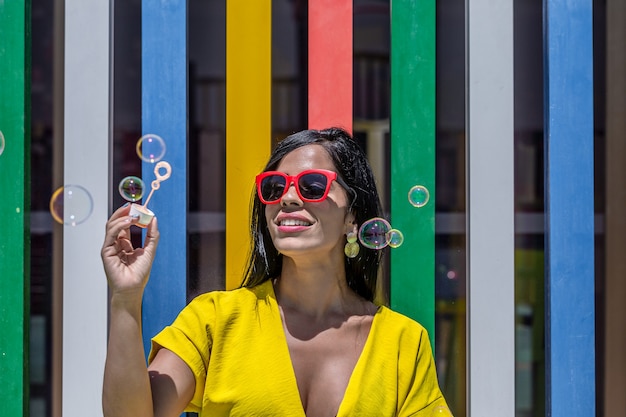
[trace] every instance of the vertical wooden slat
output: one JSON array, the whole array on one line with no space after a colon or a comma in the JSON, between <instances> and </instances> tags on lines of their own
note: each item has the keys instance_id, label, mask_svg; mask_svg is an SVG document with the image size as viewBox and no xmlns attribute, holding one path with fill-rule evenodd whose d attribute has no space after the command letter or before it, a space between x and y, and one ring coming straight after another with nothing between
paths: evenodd
<instances>
[{"instance_id":1,"label":"vertical wooden slat","mask_svg":"<svg viewBox=\"0 0 626 417\"><path fill-rule=\"evenodd\" d=\"M546 344L547 416L595 416L594 229L594 194L593 43L592 0L544 0L544 35L545 147L546 255Z\"/></svg>"},{"instance_id":2,"label":"vertical wooden slat","mask_svg":"<svg viewBox=\"0 0 626 417\"><path fill-rule=\"evenodd\" d=\"M52 321L51 350L51 413L52 417L63 417L62 405L63 385L62 377L63 353L62 347L63 343L63 226L53 221L52 240L52 269L51 310ZM55 1L53 19L54 32L53 39L53 134L52 167L52 190L56 190L63 185L64 169L63 165L64 153L63 139L64 135L64 62L65 4Z\"/></svg>"},{"instance_id":3,"label":"vertical wooden slat","mask_svg":"<svg viewBox=\"0 0 626 417\"><path fill-rule=\"evenodd\" d=\"M226 55L226 288L235 288L241 284L245 265L250 246L249 213L251 192L254 188L254 178L263 168L269 155L271 144L271 0L256 0L252 2L237 0L227 0Z\"/></svg>"},{"instance_id":4,"label":"vertical wooden slat","mask_svg":"<svg viewBox=\"0 0 626 417\"><path fill-rule=\"evenodd\" d=\"M28 390L29 386L28 363L28 351L30 275L29 224L30 207L29 168L30 118L29 108L30 82L30 10L29 1L0 2L0 83L0 131L4 139L4 148L0 154L0 232L2 236L0 241L0 339L0 400L3 415L28 415Z\"/></svg>"},{"instance_id":5,"label":"vertical wooden slat","mask_svg":"<svg viewBox=\"0 0 626 417\"><path fill-rule=\"evenodd\" d=\"M435 204L435 19L436 4L435 0L394 0L391 10L391 209L391 225L405 235L404 243L399 247L391 250L391 307L417 320L426 327L434 347L435 270L434 265ZM430 197L426 205L418 208L409 203L408 192L414 185L422 185L428 190Z\"/></svg>"},{"instance_id":6,"label":"vertical wooden slat","mask_svg":"<svg viewBox=\"0 0 626 417\"><path fill-rule=\"evenodd\" d=\"M514 82L513 59L513 0L466 0L466 82L467 252L468 387L468 411L471 416L490 416L513 417L515 412L514 219L514 109L513 90Z\"/></svg>"},{"instance_id":7,"label":"vertical wooden slat","mask_svg":"<svg viewBox=\"0 0 626 417\"><path fill-rule=\"evenodd\" d=\"M90 0L65 0L64 157L64 185L81 185L93 198L93 210L83 223L74 226L64 225L63 236L63 379L62 406L64 417L101 414L102 379L98 377L103 373L107 334L107 285L99 253L104 239L104 225L108 217L110 133L110 92L109 88L110 66L110 1ZM66 199L64 207L66 219L70 214L70 206Z\"/></svg>"},{"instance_id":8,"label":"vertical wooden slat","mask_svg":"<svg viewBox=\"0 0 626 417\"><path fill-rule=\"evenodd\" d=\"M308 92L308 127L314 129L321 129L333 126L338 126L352 132L353 72L353 0L309 0L308 5L308 22L309 26L308 53Z\"/></svg>"},{"instance_id":9,"label":"vertical wooden slat","mask_svg":"<svg viewBox=\"0 0 626 417\"><path fill-rule=\"evenodd\" d=\"M142 134L155 134L163 138L167 149L162 160L171 164L171 177L160 183L160 187L151 198L147 207L156 214L161 237L150 279L145 291L143 305L143 330L144 346L147 355L150 347L150 339L164 327L171 323L186 303L187 249L187 40L187 0L160 1L156 0L142 0ZM151 183L155 180L155 163L142 162L142 177L149 192Z\"/></svg>"}]
</instances>

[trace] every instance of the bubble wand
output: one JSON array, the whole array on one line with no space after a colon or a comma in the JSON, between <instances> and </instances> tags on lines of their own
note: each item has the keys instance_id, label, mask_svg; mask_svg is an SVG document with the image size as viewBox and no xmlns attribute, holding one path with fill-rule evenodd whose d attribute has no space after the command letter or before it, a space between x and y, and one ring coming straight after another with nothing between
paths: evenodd
<instances>
[{"instance_id":1,"label":"bubble wand","mask_svg":"<svg viewBox=\"0 0 626 417\"><path fill-rule=\"evenodd\" d=\"M152 197L154 192L160 188L160 183L168 179L171 175L171 165L165 161L160 161L155 165L154 172L156 179L151 182L151 190L143 205L133 203L131 206L130 215L138 218L137 226L144 228L148 225L154 216L153 212L146 207ZM162 169L166 171L162 175L161 172Z\"/></svg>"}]
</instances>

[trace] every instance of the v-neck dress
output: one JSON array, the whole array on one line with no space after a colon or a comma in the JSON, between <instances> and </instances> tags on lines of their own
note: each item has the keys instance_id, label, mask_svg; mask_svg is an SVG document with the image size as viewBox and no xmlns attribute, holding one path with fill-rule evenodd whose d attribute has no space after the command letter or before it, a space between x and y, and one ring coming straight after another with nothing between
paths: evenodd
<instances>
[{"instance_id":1,"label":"v-neck dress","mask_svg":"<svg viewBox=\"0 0 626 417\"><path fill-rule=\"evenodd\" d=\"M289 352L279 308L271 282L268 281L255 287L206 293L197 297L183 309L175 321L152 339L151 361L161 347L176 353L191 369L195 377L195 392L186 410L198 413L200 417L239 416L278 416L305 417ZM381 306L374 317L366 343L353 371L337 414L338 417L353 416L451 416L438 384L433 356L426 330L414 320Z\"/></svg>"}]
</instances>

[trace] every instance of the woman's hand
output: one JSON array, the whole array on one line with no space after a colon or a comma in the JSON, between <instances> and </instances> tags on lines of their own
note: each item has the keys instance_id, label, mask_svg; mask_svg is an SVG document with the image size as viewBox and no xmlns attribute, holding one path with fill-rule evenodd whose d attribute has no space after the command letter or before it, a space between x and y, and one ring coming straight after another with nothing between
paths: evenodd
<instances>
[{"instance_id":1,"label":"woman's hand","mask_svg":"<svg viewBox=\"0 0 626 417\"><path fill-rule=\"evenodd\" d=\"M134 248L130 239L130 227L138 220L129 216L130 206L124 206L115 211L106 224L105 240L101 252L104 267L108 282L113 294L132 294L141 295L148 280L159 239L159 235L156 216L148 226L143 248Z\"/></svg>"}]
</instances>

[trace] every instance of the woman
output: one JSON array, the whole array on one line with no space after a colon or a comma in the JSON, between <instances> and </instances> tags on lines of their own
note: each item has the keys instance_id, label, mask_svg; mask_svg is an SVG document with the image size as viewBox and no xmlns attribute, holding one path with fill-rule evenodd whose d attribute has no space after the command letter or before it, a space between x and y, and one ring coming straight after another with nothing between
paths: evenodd
<instances>
[{"instance_id":1,"label":"woman","mask_svg":"<svg viewBox=\"0 0 626 417\"><path fill-rule=\"evenodd\" d=\"M180 314L177 319L154 338L148 368L145 364L141 335L141 301L159 237L156 218L150 223L143 248L133 249L128 240L128 230L135 220L128 216L128 208L120 208L109 219L102 256L111 291L111 325L104 381L103 404L106 416L178 416L184 410L197 412L202 416L451 416L438 386L430 344L425 330L418 323L373 302L381 251L359 247L355 240L360 223L382 214L372 172L362 151L346 131L334 128L324 130L308 130L291 135L277 146L263 172L257 176L252 215L252 252L243 286L237 290L214 292L198 296Z\"/></svg>"}]
</instances>

